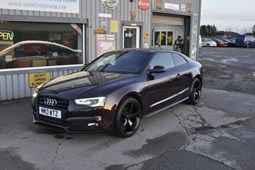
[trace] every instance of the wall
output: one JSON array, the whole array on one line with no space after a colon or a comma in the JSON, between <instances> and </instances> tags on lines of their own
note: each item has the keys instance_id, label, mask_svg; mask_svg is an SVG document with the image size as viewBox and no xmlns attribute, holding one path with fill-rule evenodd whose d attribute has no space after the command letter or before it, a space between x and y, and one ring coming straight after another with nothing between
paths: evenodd
<instances>
[{"instance_id":1,"label":"wall","mask_svg":"<svg viewBox=\"0 0 255 170\"><path fill-rule=\"evenodd\" d=\"M75 67L69 67L71 68L66 68L44 69L36 70L38 71L32 70L23 70L17 69L7 74L4 74L4 72L0 72L0 101L3 100L9 100L22 98L31 96L34 90L34 88L30 88L29 86L29 82L28 77L29 73L46 72L50 72L51 74L51 78L55 78L62 75L74 72L75 71L79 70L79 68Z\"/></svg>"},{"instance_id":2,"label":"wall","mask_svg":"<svg viewBox=\"0 0 255 170\"><path fill-rule=\"evenodd\" d=\"M90 43L88 48L89 52L88 61L91 61L96 55L95 47L96 43L95 38L93 31L99 27L99 20L98 13L103 13L112 14L112 18L109 19L105 18L101 18L102 21L108 21L109 25L109 27L104 27L107 31L108 34L111 31L109 30L110 24L110 20L118 20L119 22L118 33L114 33L115 37L117 41L117 49L121 49L122 42L121 41L122 30L121 29L121 21L130 21L130 18L131 4L129 0L119 0L119 2L116 8L112 10L110 10L104 7L104 6L101 2L101 0L83 0L82 7L83 10L81 12L82 17L87 18L89 19L88 24L88 39L89 39L91 43ZM138 8L138 0L133 1L133 8L131 8L135 11L136 15L136 21L138 22L142 22L143 24L143 28L142 32L151 32L151 10L149 10L143 11Z\"/></svg>"},{"instance_id":3,"label":"wall","mask_svg":"<svg viewBox=\"0 0 255 170\"><path fill-rule=\"evenodd\" d=\"M11 21L41 22L75 23L86 23L87 27L86 32L85 49L86 47L86 64L96 58L96 47L95 34L92 32L99 27L99 20L98 13L102 13L111 14L113 18L102 18L100 19L108 21L108 27L105 27L107 33L110 33L109 26L110 28L110 20L118 20L118 33L113 33L115 34L117 49L121 49L121 41L122 29L121 23L126 22L127 24L130 20L130 14L131 8L135 11L136 15L136 21L142 24L143 28L142 32L150 32L151 28L151 9L144 11L138 9L138 1L135 1L132 6L129 0L120 0L116 8L112 10L108 9L102 4L101 0L80 0L80 4L79 8L80 13L78 14L50 12L28 11L24 10L0 9L0 20ZM55 67L22 69L6 70L0 70L0 101L16 99L31 96L34 89L28 87L28 73L45 72L51 72L52 78L78 70L82 67L80 66L75 66L73 67ZM141 35L141 40L143 45L143 35Z\"/></svg>"},{"instance_id":4,"label":"wall","mask_svg":"<svg viewBox=\"0 0 255 170\"><path fill-rule=\"evenodd\" d=\"M200 24L201 10L201 6L202 0L153 0L153 12L156 13L160 13L172 16L176 15L183 16L189 16L191 17L190 30L190 42L189 47L190 45L189 55L192 59L196 60L197 58L197 52L199 44L199 39L198 39L200 31ZM168 9L164 8L164 4L167 3L179 5L179 9L177 10ZM156 3L160 1L162 1L162 7L161 9L157 9L157 7ZM189 13L187 8L187 6L188 8L188 4L192 4L192 9ZM183 8L182 10L182 5L185 5L185 11Z\"/></svg>"}]
</instances>

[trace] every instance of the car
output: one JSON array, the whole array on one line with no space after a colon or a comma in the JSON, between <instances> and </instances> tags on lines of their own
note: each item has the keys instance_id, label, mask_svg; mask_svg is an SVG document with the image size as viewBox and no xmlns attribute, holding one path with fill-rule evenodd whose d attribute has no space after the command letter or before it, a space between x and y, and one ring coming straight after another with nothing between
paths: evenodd
<instances>
[{"instance_id":1,"label":"car","mask_svg":"<svg viewBox=\"0 0 255 170\"><path fill-rule=\"evenodd\" d=\"M236 40L235 43L236 47L243 47L250 48L250 47L254 48L255 46L255 38L253 36L245 35L241 35L237 36L235 40Z\"/></svg>"},{"instance_id":2,"label":"car","mask_svg":"<svg viewBox=\"0 0 255 170\"><path fill-rule=\"evenodd\" d=\"M141 118L153 115L184 101L194 105L198 103L201 97L203 77L202 66L201 64L178 52L165 50L149 49L130 49L126 50L120 50L108 52L102 55L84 67L79 71L53 79L44 83L36 88L33 94L32 103L34 123L52 128L74 133L78 132L93 132L102 131L116 134L121 137L129 137L136 133L141 121Z\"/></svg>"},{"instance_id":3,"label":"car","mask_svg":"<svg viewBox=\"0 0 255 170\"><path fill-rule=\"evenodd\" d=\"M199 36L199 48L203 47L202 46L202 38L200 34Z\"/></svg>"},{"instance_id":4,"label":"car","mask_svg":"<svg viewBox=\"0 0 255 170\"><path fill-rule=\"evenodd\" d=\"M214 41L208 38L202 38L202 46L205 47L216 47L217 45L218 44Z\"/></svg>"},{"instance_id":5,"label":"car","mask_svg":"<svg viewBox=\"0 0 255 170\"><path fill-rule=\"evenodd\" d=\"M231 39L220 39L226 43L227 47L235 47L235 40Z\"/></svg>"},{"instance_id":6,"label":"car","mask_svg":"<svg viewBox=\"0 0 255 170\"><path fill-rule=\"evenodd\" d=\"M211 39L216 42L218 48L219 47L226 47L227 45L228 44L223 41L219 39L215 38Z\"/></svg>"},{"instance_id":7,"label":"car","mask_svg":"<svg viewBox=\"0 0 255 170\"><path fill-rule=\"evenodd\" d=\"M79 64L80 61L82 57L82 50L77 49L73 49L64 45L58 43L46 41L32 40L28 40L26 41L21 41L10 46L0 52L0 69L3 68L12 68L31 67L35 67L51 65L64 65Z\"/></svg>"}]
</instances>

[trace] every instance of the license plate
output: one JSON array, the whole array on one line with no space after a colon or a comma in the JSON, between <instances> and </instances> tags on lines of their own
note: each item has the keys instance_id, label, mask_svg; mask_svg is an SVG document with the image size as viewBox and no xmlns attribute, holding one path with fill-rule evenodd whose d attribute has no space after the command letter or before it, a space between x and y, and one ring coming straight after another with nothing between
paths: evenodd
<instances>
[{"instance_id":1,"label":"license plate","mask_svg":"<svg viewBox=\"0 0 255 170\"><path fill-rule=\"evenodd\" d=\"M39 114L50 117L61 119L61 111L47 108L41 107L39 107Z\"/></svg>"}]
</instances>

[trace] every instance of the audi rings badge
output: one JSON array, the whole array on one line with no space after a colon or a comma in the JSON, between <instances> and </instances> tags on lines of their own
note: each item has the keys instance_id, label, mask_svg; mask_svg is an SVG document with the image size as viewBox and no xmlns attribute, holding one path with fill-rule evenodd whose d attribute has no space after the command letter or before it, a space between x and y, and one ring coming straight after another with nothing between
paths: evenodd
<instances>
[{"instance_id":1,"label":"audi rings badge","mask_svg":"<svg viewBox=\"0 0 255 170\"><path fill-rule=\"evenodd\" d=\"M57 100L55 99L47 98L44 100L44 104L50 106L56 106L57 104Z\"/></svg>"}]
</instances>

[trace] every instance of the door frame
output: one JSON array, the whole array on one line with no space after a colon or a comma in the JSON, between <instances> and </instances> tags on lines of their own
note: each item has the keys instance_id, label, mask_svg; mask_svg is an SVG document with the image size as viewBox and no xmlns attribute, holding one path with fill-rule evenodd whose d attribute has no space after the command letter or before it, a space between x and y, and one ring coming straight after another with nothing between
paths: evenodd
<instances>
[{"instance_id":1,"label":"door frame","mask_svg":"<svg viewBox=\"0 0 255 170\"><path fill-rule=\"evenodd\" d=\"M125 41L124 33L124 29L127 28L136 29L137 33L136 38L136 47L134 48L139 48L142 46L140 45L141 39L141 27L139 26L134 26L124 25L122 28L122 47L124 50L124 39Z\"/></svg>"},{"instance_id":2,"label":"door frame","mask_svg":"<svg viewBox=\"0 0 255 170\"><path fill-rule=\"evenodd\" d=\"M140 33L139 40L140 38L139 44L139 48L142 48L142 44L144 43L144 39L142 38L143 36L144 31L143 28L144 30L143 26L143 22L137 22L125 21L121 21L121 31L119 31L120 40L118 46L119 44L120 49L123 49L124 45L124 40L123 29L124 31L123 27L125 26L134 27L140 27Z\"/></svg>"}]
</instances>

